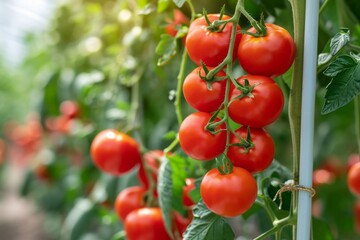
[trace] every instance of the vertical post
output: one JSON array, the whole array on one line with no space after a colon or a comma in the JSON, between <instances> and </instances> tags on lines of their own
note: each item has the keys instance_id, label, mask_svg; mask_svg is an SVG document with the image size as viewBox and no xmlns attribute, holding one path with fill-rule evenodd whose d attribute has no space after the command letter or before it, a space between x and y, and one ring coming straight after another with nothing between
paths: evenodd
<instances>
[{"instance_id":1,"label":"vertical post","mask_svg":"<svg viewBox=\"0 0 360 240\"><path fill-rule=\"evenodd\" d=\"M300 157L300 169L299 185L310 188L312 187L313 156L314 130L315 91L316 85L317 50L318 30L319 0L306 0L305 21L304 50L303 75L302 100L301 117ZM311 219L311 193L306 191L300 191L298 200L297 233L297 239L302 240L310 239Z\"/></svg>"}]
</instances>

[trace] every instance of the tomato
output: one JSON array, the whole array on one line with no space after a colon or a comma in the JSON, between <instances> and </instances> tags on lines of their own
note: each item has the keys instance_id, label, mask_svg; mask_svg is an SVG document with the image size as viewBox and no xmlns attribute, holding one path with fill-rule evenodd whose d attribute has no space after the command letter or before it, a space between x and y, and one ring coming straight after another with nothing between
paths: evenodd
<instances>
[{"instance_id":1,"label":"tomato","mask_svg":"<svg viewBox=\"0 0 360 240\"><path fill-rule=\"evenodd\" d=\"M94 162L98 168L107 173L113 175L120 175L126 173L131 170L135 166L141 162L141 157L138 144L134 139L129 136L125 134L112 129L107 129L97 134L91 144L91 155Z\"/></svg>"},{"instance_id":2,"label":"tomato","mask_svg":"<svg viewBox=\"0 0 360 240\"><path fill-rule=\"evenodd\" d=\"M124 223L124 227L126 234L128 240L169 240L171 239L166 231L161 212L160 208L141 208L131 212L126 218Z\"/></svg>"},{"instance_id":3,"label":"tomato","mask_svg":"<svg viewBox=\"0 0 360 240\"><path fill-rule=\"evenodd\" d=\"M231 91L229 108L228 109L230 118L234 121L240 124L256 128L261 128L270 124L278 118L282 111L284 104L284 96L281 90L272 78L263 76L247 75L239 78L238 82L244 85L246 78L251 86L256 85L251 92L251 96L247 95L241 98L235 99L242 93L240 89L235 88Z\"/></svg>"},{"instance_id":4,"label":"tomato","mask_svg":"<svg viewBox=\"0 0 360 240\"><path fill-rule=\"evenodd\" d=\"M69 100L62 102L60 106L60 111L62 114L63 115L68 117L72 119L77 117L79 113L79 108L76 102Z\"/></svg>"},{"instance_id":5,"label":"tomato","mask_svg":"<svg viewBox=\"0 0 360 240\"><path fill-rule=\"evenodd\" d=\"M232 22L227 24L222 31L218 32L209 30L205 17L201 17L194 20L190 25L188 33L186 39L186 48L190 58L194 62L199 66L201 65L201 61L205 63L205 65L211 67L215 67L223 61L227 55L231 36L231 33L233 26ZM241 31L239 26L237 24L237 33L236 35L233 56L235 59L237 48L241 38ZM208 19L212 22L219 19L220 14L208 14ZM223 15L222 20L230 19L230 17L226 15ZM224 26L220 26L221 29Z\"/></svg>"},{"instance_id":6,"label":"tomato","mask_svg":"<svg viewBox=\"0 0 360 240\"><path fill-rule=\"evenodd\" d=\"M206 75L202 67L198 67L191 72L185 79L183 85L183 92L185 99L189 105L199 111L208 112L212 112L217 110L220 106L224 100L226 87L226 80L216 81L211 84L212 88L213 89L209 90L206 81L200 78L199 73L202 77ZM225 72L221 71L216 74L217 77L221 77L226 76ZM210 71L213 68L209 68Z\"/></svg>"},{"instance_id":7,"label":"tomato","mask_svg":"<svg viewBox=\"0 0 360 240\"><path fill-rule=\"evenodd\" d=\"M313 186L315 187L326 184L331 184L335 179L335 174L332 172L326 169L321 168L319 169L314 170L313 175Z\"/></svg>"},{"instance_id":8,"label":"tomato","mask_svg":"<svg viewBox=\"0 0 360 240\"><path fill-rule=\"evenodd\" d=\"M356 163L349 169L347 179L348 186L351 192L356 195L359 196L360 196L360 162Z\"/></svg>"},{"instance_id":9,"label":"tomato","mask_svg":"<svg viewBox=\"0 0 360 240\"><path fill-rule=\"evenodd\" d=\"M294 60L296 52L296 46L291 36L287 30L277 25L268 23L267 25L266 23L267 33L264 37L255 37L248 34L243 35L239 44L238 51L238 60L245 71L250 74L267 76L272 77L281 75L287 71L291 66ZM253 27L247 31L250 32L255 33L256 31Z\"/></svg>"},{"instance_id":10,"label":"tomato","mask_svg":"<svg viewBox=\"0 0 360 240\"><path fill-rule=\"evenodd\" d=\"M187 178L185 181L186 185L183 187L183 191L182 195L183 205L186 207L191 207L195 204L191 197L190 198L190 193L194 188L195 190L195 179L191 178Z\"/></svg>"},{"instance_id":11,"label":"tomato","mask_svg":"<svg viewBox=\"0 0 360 240\"><path fill-rule=\"evenodd\" d=\"M181 214L176 211L174 211L174 224L175 228L181 237L182 237L183 234L192 220L192 215L188 217L185 217L181 215Z\"/></svg>"},{"instance_id":12,"label":"tomato","mask_svg":"<svg viewBox=\"0 0 360 240\"><path fill-rule=\"evenodd\" d=\"M247 170L238 167L234 167L232 173L222 175L217 168L211 169L204 177L200 185L200 191L204 204L212 211L220 216L229 217L234 217L242 214L250 208L256 199L257 195L257 185L254 178Z\"/></svg>"},{"instance_id":13,"label":"tomato","mask_svg":"<svg viewBox=\"0 0 360 240\"><path fill-rule=\"evenodd\" d=\"M182 13L179 9L174 9L173 14L174 17L173 20L167 20L168 24L165 27L165 32L170 35L174 37L175 37L178 31L178 29L177 28L184 24L184 25L188 25L189 23L189 18Z\"/></svg>"},{"instance_id":14,"label":"tomato","mask_svg":"<svg viewBox=\"0 0 360 240\"><path fill-rule=\"evenodd\" d=\"M226 141L226 131L222 131L216 134L212 134L205 129L205 127L210 119L211 118L211 114L204 112L197 112L192 114L185 118L180 127L179 132L179 138L180 144L184 152L189 156L195 159L200 160L210 160L216 157L222 153L225 149ZM217 130L226 128L225 124L221 124Z\"/></svg>"},{"instance_id":15,"label":"tomato","mask_svg":"<svg viewBox=\"0 0 360 240\"><path fill-rule=\"evenodd\" d=\"M251 147L247 153L245 147L234 146L230 146L228 150L227 156L232 162L234 166L245 168L247 170L252 173L260 172L269 167L273 160L275 152L275 145L273 140L271 136L263 129L250 128L250 132L251 140L254 146L252 149ZM235 131L241 138L246 139L247 137L247 127L243 126ZM231 133L230 144L239 143L239 139L233 134Z\"/></svg>"},{"instance_id":16,"label":"tomato","mask_svg":"<svg viewBox=\"0 0 360 240\"><path fill-rule=\"evenodd\" d=\"M133 186L125 189L120 192L117 197L114 205L116 213L120 220L124 221L125 220L127 215L134 210L144 207L145 207L144 197L146 193L146 189L144 187L138 186Z\"/></svg>"}]
</instances>

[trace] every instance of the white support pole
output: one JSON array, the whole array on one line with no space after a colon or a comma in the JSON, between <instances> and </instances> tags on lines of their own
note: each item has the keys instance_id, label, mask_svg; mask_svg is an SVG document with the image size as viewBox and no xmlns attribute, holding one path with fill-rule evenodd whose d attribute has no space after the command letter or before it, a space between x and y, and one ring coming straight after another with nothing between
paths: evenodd
<instances>
[{"instance_id":1,"label":"white support pole","mask_svg":"<svg viewBox=\"0 0 360 240\"><path fill-rule=\"evenodd\" d=\"M304 47L303 77L301 117L300 159L299 180L300 185L308 188L312 187L313 157L314 129L315 92L316 84L317 51L318 30L319 0L307 0L306 3L305 24ZM311 201L312 197L310 192L300 190L298 199L297 236L297 240L305 240L310 239L311 219Z\"/></svg>"}]
</instances>

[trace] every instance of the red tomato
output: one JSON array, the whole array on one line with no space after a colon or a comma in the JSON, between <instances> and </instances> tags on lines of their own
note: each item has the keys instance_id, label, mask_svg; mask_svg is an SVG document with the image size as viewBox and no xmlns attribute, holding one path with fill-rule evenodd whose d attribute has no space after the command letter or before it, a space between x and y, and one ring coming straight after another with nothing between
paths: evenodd
<instances>
[{"instance_id":1,"label":"red tomato","mask_svg":"<svg viewBox=\"0 0 360 240\"><path fill-rule=\"evenodd\" d=\"M239 78L238 82L244 85L246 79L248 80L250 85L256 85L251 92L251 96L246 96L236 99L242 92L236 88L233 89L230 95L230 102L228 110L230 118L234 121L240 124L256 128L261 128L270 124L278 118L282 111L284 104L284 96L281 90L273 79L263 76L247 75Z\"/></svg>"},{"instance_id":2,"label":"red tomato","mask_svg":"<svg viewBox=\"0 0 360 240\"><path fill-rule=\"evenodd\" d=\"M201 65L201 61L205 63L205 65L211 67L215 67L221 63L226 57L228 52L231 35L233 24L229 23L225 26L223 30L219 32L209 30L208 25L204 17L200 17L191 23L189 29L188 34L186 38L186 48L188 52L190 58L199 66ZM237 48L241 38L241 33L240 28L237 24L237 33L235 41L233 56L234 58L236 56ZM208 14L208 19L212 22L219 19L220 14ZM226 15L223 15L222 20L230 19L230 17Z\"/></svg>"},{"instance_id":3,"label":"red tomato","mask_svg":"<svg viewBox=\"0 0 360 240\"><path fill-rule=\"evenodd\" d=\"M240 215L248 210L252 205L256 199L257 195L257 185L254 178L247 170L238 167L234 167L232 173L222 175L217 168L211 169L204 177L200 185L200 191L204 204L212 211L220 216L229 217L234 217Z\"/></svg>"},{"instance_id":4,"label":"red tomato","mask_svg":"<svg viewBox=\"0 0 360 240\"><path fill-rule=\"evenodd\" d=\"M237 167L241 167L247 170L252 173L260 172L269 167L273 160L275 152L275 145L273 140L271 136L263 129L250 128L251 140L255 147L249 149L248 153L244 147L234 146L230 146L227 154L228 158L232 161L233 165ZM237 134L245 140L247 136L247 128L248 127L244 126L236 130ZM230 143L232 144L240 142L238 138L232 133L231 135Z\"/></svg>"},{"instance_id":5,"label":"red tomato","mask_svg":"<svg viewBox=\"0 0 360 240\"><path fill-rule=\"evenodd\" d=\"M194 189L195 189L195 179L191 178L187 178L185 182L186 182L186 184L183 188L182 198L183 202L183 205L186 207L191 207L195 204L191 197L189 193Z\"/></svg>"},{"instance_id":6,"label":"red tomato","mask_svg":"<svg viewBox=\"0 0 360 240\"><path fill-rule=\"evenodd\" d=\"M213 134L205 130L205 126L206 126L211 117L211 114L204 112L197 112L192 114L185 118L180 127L179 132L179 138L180 144L184 152L189 156L195 159L200 160L210 160L216 157L222 153L225 149L226 141L226 131L222 131L216 134ZM225 124L221 124L218 129L224 129L226 128Z\"/></svg>"},{"instance_id":7,"label":"red tomato","mask_svg":"<svg viewBox=\"0 0 360 240\"><path fill-rule=\"evenodd\" d=\"M348 172L347 180L348 186L351 192L355 195L360 196L360 162L358 162L353 165Z\"/></svg>"},{"instance_id":8,"label":"red tomato","mask_svg":"<svg viewBox=\"0 0 360 240\"><path fill-rule=\"evenodd\" d=\"M112 129L108 129L99 133L94 139L91 145L91 155L94 162L98 168L107 173L113 175L120 175L126 173L132 169L136 165L141 163L141 157L138 144L134 139L129 136L125 134Z\"/></svg>"},{"instance_id":9,"label":"red tomato","mask_svg":"<svg viewBox=\"0 0 360 240\"><path fill-rule=\"evenodd\" d=\"M274 76L279 76L286 72L291 66L295 58L296 48L295 44L291 36L287 30L274 24L266 24L267 34L262 37L255 37L248 34L244 34L240 42L238 49L238 58L241 65L246 72L253 75ZM252 28L247 31L254 33L257 31L253 28Z\"/></svg>"},{"instance_id":10,"label":"red tomato","mask_svg":"<svg viewBox=\"0 0 360 240\"><path fill-rule=\"evenodd\" d=\"M313 173L313 186L316 187L324 184L328 184L332 183L335 179L335 174L332 172L326 169L320 168L321 169L316 169Z\"/></svg>"},{"instance_id":11,"label":"red tomato","mask_svg":"<svg viewBox=\"0 0 360 240\"><path fill-rule=\"evenodd\" d=\"M202 67L198 67L191 72L185 79L183 85L183 93L186 100L188 104L194 108L199 111L208 112L213 112L217 110L220 106L224 100L226 87L226 79L220 81L216 81L211 84L212 88L213 89L209 90L206 81L200 78L199 73L202 77L206 75ZM226 76L225 72L221 71L216 74L217 77L221 77ZM210 71L213 68L209 68Z\"/></svg>"},{"instance_id":12,"label":"red tomato","mask_svg":"<svg viewBox=\"0 0 360 240\"><path fill-rule=\"evenodd\" d=\"M173 14L174 17L173 20L169 20L167 21L168 23L165 28L165 32L170 35L174 37L175 37L178 31L178 29L176 29L182 25L188 25L189 23L189 18L183 14L180 10L176 9L174 9Z\"/></svg>"},{"instance_id":13,"label":"red tomato","mask_svg":"<svg viewBox=\"0 0 360 240\"><path fill-rule=\"evenodd\" d=\"M62 114L63 115L68 117L72 119L77 117L79 113L79 108L76 102L68 100L63 102L62 102L60 106L60 111Z\"/></svg>"},{"instance_id":14,"label":"red tomato","mask_svg":"<svg viewBox=\"0 0 360 240\"><path fill-rule=\"evenodd\" d=\"M121 191L118 195L115 201L115 209L116 213L120 220L124 221L125 220L127 215L134 210L144 207L145 207L144 197L146 193L146 189L142 187L138 186L132 186L134 187L129 187Z\"/></svg>"},{"instance_id":15,"label":"red tomato","mask_svg":"<svg viewBox=\"0 0 360 240\"><path fill-rule=\"evenodd\" d=\"M176 229L182 238L182 236L183 234L192 220L192 216L186 217L183 216L179 213L175 211L174 212L174 224Z\"/></svg>"},{"instance_id":16,"label":"red tomato","mask_svg":"<svg viewBox=\"0 0 360 240\"><path fill-rule=\"evenodd\" d=\"M126 234L128 240L169 240L171 239L166 231L161 212L160 208L141 208L131 212L125 219L124 227Z\"/></svg>"}]
</instances>

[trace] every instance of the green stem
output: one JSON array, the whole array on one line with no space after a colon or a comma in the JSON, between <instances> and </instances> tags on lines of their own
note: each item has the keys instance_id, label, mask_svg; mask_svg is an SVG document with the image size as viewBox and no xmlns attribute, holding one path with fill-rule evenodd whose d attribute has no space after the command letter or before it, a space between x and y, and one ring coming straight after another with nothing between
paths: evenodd
<instances>
[{"instance_id":1,"label":"green stem","mask_svg":"<svg viewBox=\"0 0 360 240\"><path fill-rule=\"evenodd\" d=\"M294 184L298 184L299 182L300 149L301 111L302 89L303 62L304 46L305 13L306 1L294 0L289 0L291 4L292 8L294 24L294 40L297 47L297 54L294 63L294 69L292 79L292 83L290 88L289 105L289 118L293 149L293 172ZM298 202L298 192L293 190L292 199L292 209L291 215L297 216ZM293 239L297 238L296 237L296 224L293 225Z\"/></svg>"},{"instance_id":2,"label":"green stem","mask_svg":"<svg viewBox=\"0 0 360 240\"><path fill-rule=\"evenodd\" d=\"M355 104L355 121L356 133L358 149L358 153L360 153L360 96L357 96L355 99L354 106Z\"/></svg>"},{"instance_id":3,"label":"green stem","mask_svg":"<svg viewBox=\"0 0 360 240\"><path fill-rule=\"evenodd\" d=\"M180 70L177 79L177 85L176 98L174 103L175 107L176 117L177 115L177 120L179 125L181 124L183 119L181 109L181 104L182 90L182 86L184 78L186 65L187 59L187 53L186 48L184 48L181 61Z\"/></svg>"},{"instance_id":4,"label":"green stem","mask_svg":"<svg viewBox=\"0 0 360 240\"><path fill-rule=\"evenodd\" d=\"M292 219L288 218L284 218L276 222L276 223L272 228L258 236L259 237L254 238L254 240L268 239L266 238L273 235L277 236L277 233L281 233L281 230L285 227L292 224Z\"/></svg>"},{"instance_id":5,"label":"green stem","mask_svg":"<svg viewBox=\"0 0 360 240\"><path fill-rule=\"evenodd\" d=\"M324 10L329 2L329 0L325 0L323 4L321 6L319 11L319 15L321 15Z\"/></svg>"}]
</instances>

